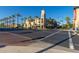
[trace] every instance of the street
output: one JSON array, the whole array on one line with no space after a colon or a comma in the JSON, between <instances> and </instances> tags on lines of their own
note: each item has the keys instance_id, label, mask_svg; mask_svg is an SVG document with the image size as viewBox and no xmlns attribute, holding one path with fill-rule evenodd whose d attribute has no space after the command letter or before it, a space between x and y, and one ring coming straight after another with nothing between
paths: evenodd
<instances>
[{"instance_id":1,"label":"street","mask_svg":"<svg viewBox=\"0 0 79 59\"><path fill-rule=\"evenodd\" d=\"M70 45L68 44L70 44L69 40L69 36L68 31L56 30L58 29L52 29L54 30L50 30L38 31L30 30L26 30L22 31L24 30L20 31L12 31L0 32L0 52L27 52L31 53L29 52L36 53L34 52L39 53L45 53L48 52L46 53L55 52L57 53L58 52L75 52L73 53L78 52L79 48L79 36L77 35L73 35L73 33L71 30L70 34L72 39L72 44L73 42L74 49L70 49Z\"/></svg>"}]
</instances>

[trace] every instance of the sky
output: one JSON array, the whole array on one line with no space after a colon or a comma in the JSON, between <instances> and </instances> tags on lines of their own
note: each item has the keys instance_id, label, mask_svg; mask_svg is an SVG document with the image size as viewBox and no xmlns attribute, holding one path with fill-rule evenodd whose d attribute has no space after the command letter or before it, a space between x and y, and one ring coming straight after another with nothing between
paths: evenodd
<instances>
[{"instance_id":1,"label":"sky","mask_svg":"<svg viewBox=\"0 0 79 59\"><path fill-rule=\"evenodd\" d=\"M39 16L40 18L41 14L41 10L44 9L45 9L46 13L46 18L52 17L53 18L57 20L58 21L63 20L63 23L67 22L65 20L66 15L67 16L69 16L72 22L73 16L73 6L0 6L0 19L1 19L8 16L18 13L19 13L23 16L22 17L26 16L26 17L30 16L34 17L35 16Z\"/></svg>"}]
</instances>

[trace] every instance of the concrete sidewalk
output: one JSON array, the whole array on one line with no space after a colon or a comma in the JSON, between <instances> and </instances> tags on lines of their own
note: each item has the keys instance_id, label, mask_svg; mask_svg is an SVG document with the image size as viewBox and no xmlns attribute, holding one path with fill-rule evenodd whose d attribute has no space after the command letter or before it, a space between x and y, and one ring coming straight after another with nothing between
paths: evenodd
<instances>
[{"instance_id":1,"label":"concrete sidewalk","mask_svg":"<svg viewBox=\"0 0 79 59\"><path fill-rule=\"evenodd\" d=\"M33 53L41 50L52 45L52 44L47 43L40 41L34 41L30 42L26 43L28 42L22 42L14 44L9 45L2 48L0 48L0 54L1 52L4 53ZM72 53L70 52L74 53L72 52L78 52L74 50L74 51L71 50L67 48L59 46L56 46L56 47L49 49L48 50L43 52L44 53Z\"/></svg>"},{"instance_id":2,"label":"concrete sidewalk","mask_svg":"<svg viewBox=\"0 0 79 59\"><path fill-rule=\"evenodd\" d=\"M58 45L48 50L43 52L44 53L79 53L79 51L77 50L72 50L68 48L61 46Z\"/></svg>"},{"instance_id":3,"label":"concrete sidewalk","mask_svg":"<svg viewBox=\"0 0 79 59\"><path fill-rule=\"evenodd\" d=\"M40 42L36 41L32 41L34 42L22 42L14 44L11 44L2 48L0 48L0 54L1 52L6 53L13 53L11 52L16 53L33 53L45 48L49 46L50 46L52 45L44 42L38 41Z\"/></svg>"}]
</instances>

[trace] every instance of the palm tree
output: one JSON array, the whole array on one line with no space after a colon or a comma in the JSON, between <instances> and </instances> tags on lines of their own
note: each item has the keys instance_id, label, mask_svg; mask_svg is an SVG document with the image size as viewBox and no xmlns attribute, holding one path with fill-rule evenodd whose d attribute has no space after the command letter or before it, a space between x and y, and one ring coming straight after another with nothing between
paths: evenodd
<instances>
[{"instance_id":1,"label":"palm tree","mask_svg":"<svg viewBox=\"0 0 79 59\"><path fill-rule=\"evenodd\" d=\"M40 18L37 16L35 16L35 18Z\"/></svg>"},{"instance_id":2,"label":"palm tree","mask_svg":"<svg viewBox=\"0 0 79 59\"><path fill-rule=\"evenodd\" d=\"M17 16L13 15L11 16L12 20L12 25L14 29L15 27L15 17Z\"/></svg>"},{"instance_id":3,"label":"palm tree","mask_svg":"<svg viewBox=\"0 0 79 59\"><path fill-rule=\"evenodd\" d=\"M21 18L21 26L23 30L23 27L27 18L26 17L22 17L24 18Z\"/></svg>"},{"instance_id":4,"label":"palm tree","mask_svg":"<svg viewBox=\"0 0 79 59\"><path fill-rule=\"evenodd\" d=\"M61 24L62 29L63 27L63 20L60 20Z\"/></svg>"},{"instance_id":5,"label":"palm tree","mask_svg":"<svg viewBox=\"0 0 79 59\"><path fill-rule=\"evenodd\" d=\"M30 28L30 30L32 26L31 25L32 17L30 16L28 17Z\"/></svg>"},{"instance_id":6,"label":"palm tree","mask_svg":"<svg viewBox=\"0 0 79 59\"><path fill-rule=\"evenodd\" d=\"M27 19L27 17L24 17L23 22L23 27Z\"/></svg>"},{"instance_id":7,"label":"palm tree","mask_svg":"<svg viewBox=\"0 0 79 59\"><path fill-rule=\"evenodd\" d=\"M21 26L23 30L23 28L24 18L21 18L21 23L22 21Z\"/></svg>"},{"instance_id":8,"label":"palm tree","mask_svg":"<svg viewBox=\"0 0 79 59\"><path fill-rule=\"evenodd\" d=\"M8 29L9 27L9 23L10 17L6 17L7 27Z\"/></svg>"},{"instance_id":9,"label":"palm tree","mask_svg":"<svg viewBox=\"0 0 79 59\"><path fill-rule=\"evenodd\" d=\"M2 19L0 19L0 28L2 28Z\"/></svg>"},{"instance_id":10,"label":"palm tree","mask_svg":"<svg viewBox=\"0 0 79 59\"><path fill-rule=\"evenodd\" d=\"M25 17L23 19L23 23L29 18Z\"/></svg>"},{"instance_id":11,"label":"palm tree","mask_svg":"<svg viewBox=\"0 0 79 59\"><path fill-rule=\"evenodd\" d=\"M9 17L7 17L7 28L9 28Z\"/></svg>"},{"instance_id":12,"label":"palm tree","mask_svg":"<svg viewBox=\"0 0 79 59\"><path fill-rule=\"evenodd\" d=\"M50 16L48 20L47 19L48 25L48 27L54 27L54 20L56 19L52 19Z\"/></svg>"},{"instance_id":13,"label":"palm tree","mask_svg":"<svg viewBox=\"0 0 79 59\"><path fill-rule=\"evenodd\" d=\"M70 28L70 19L67 15L66 20L67 29Z\"/></svg>"},{"instance_id":14,"label":"palm tree","mask_svg":"<svg viewBox=\"0 0 79 59\"><path fill-rule=\"evenodd\" d=\"M4 26L3 23L3 19L1 19L1 28L5 27Z\"/></svg>"},{"instance_id":15,"label":"palm tree","mask_svg":"<svg viewBox=\"0 0 79 59\"><path fill-rule=\"evenodd\" d=\"M17 27L18 29L19 21L19 17L20 17L22 16L18 13L16 14L17 20Z\"/></svg>"},{"instance_id":16,"label":"palm tree","mask_svg":"<svg viewBox=\"0 0 79 59\"><path fill-rule=\"evenodd\" d=\"M50 16L49 19L49 24L53 24L54 20L54 18L53 20Z\"/></svg>"},{"instance_id":17,"label":"palm tree","mask_svg":"<svg viewBox=\"0 0 79 59\"><path fill-rule=\"evenodd\" d=\"M8 28L8 17L5 17L3 20L5 24L5 27Z\"/></svg>"},{"instance_id":18,"label":"palm tree","mask_svg":"<svg viewBox=\"0 0 79 59\"><path fill-rule=\"evenodd\" d=\"M54 22L54 26L56 29L58 25L56 20L54 20L53 24Z\"/></svg>"},{"instance_id":19,"label":"palm tree","mask_svg":"<svg viewBox=\"0 0 79 59\"><path fill-rule=\"evenodd\" d=\"M8 19L9 27L10 28L11 28L12 22L12 16L9 16L9 21Z\"/></svg>"},{"instance_id":20,"label":"palm tree","mask_svg":"<svg viewBox=\"0 0 79 59\"><path fill-rule=\"evenodd\" d=\"M1 27L1 19L0 21L0 29Z\"/></svg>"},{"instance_id":21,"label":"palm tree","mask_svg":"<svg viewBox=\"0 0 79 59\"><path fill-rule=\"evenodd\" d=\"M28 19L31 20L32 18L32 16L29 16Z\"/></svg>"},{"instance_id":22,"label":"palm tree","mask_svg":"<svg viewBox=\"0 0 79 59\"><path fill-rule=\"evenodd\" d=\"M10 20L8 15L7 20L7 28L9 28L9 20Z\"/></svg>"}]
</instances>

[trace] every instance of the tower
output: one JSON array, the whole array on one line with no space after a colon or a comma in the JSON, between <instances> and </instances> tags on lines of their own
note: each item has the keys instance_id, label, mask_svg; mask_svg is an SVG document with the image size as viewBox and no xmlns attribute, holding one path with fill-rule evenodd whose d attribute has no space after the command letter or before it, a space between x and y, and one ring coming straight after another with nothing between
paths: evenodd
<instances>
[{"instance_id":1,"label":"tower","mask_svg":"<svg viewBox=\"0 0 79 59\"><path fill-rule=\"evenodd\" d=\"M44 9L42 9L41 12L41 24L43 25L39 26L44 30L46 27L46 14Z\"/></svg>"},{"instance_id":2,"label":"tower","mask_svg":"<svg viewBox=\"0 0 79 59\"><path fill-rule=\"evenodd\" d=\"M42 9L41 12L41 19L45 19L46 18L46 14L44 9Z\"/></svg>"}]
</instances>

